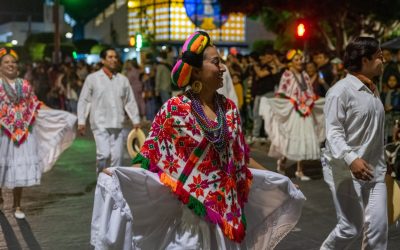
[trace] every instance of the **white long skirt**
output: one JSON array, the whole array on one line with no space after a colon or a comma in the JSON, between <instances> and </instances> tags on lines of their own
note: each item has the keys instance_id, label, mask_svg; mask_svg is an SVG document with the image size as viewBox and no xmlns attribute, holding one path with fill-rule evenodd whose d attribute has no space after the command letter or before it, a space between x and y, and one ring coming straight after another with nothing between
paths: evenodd
<instances>
[{"instance_id":1,"label":"white long skirt","mask_svg":"<svg viewBox=\"0 0 400 250\"><path fill-rule=\"evenodd\" d=\"M15 187L26 187L40 184L40 181L42 173L50 170L62 152L71 145L75 137L75 128L76 116L70 113L64 111L51 109L41 109L38 112L32 131L28 136L25 142L18 146L6 135L0 131L0 187L14 188Z\"/></svg>"},{"instance_id":2,"label":"white long skirt","mask_svg":"<svg viewBox=\"0 0 400 250\"><path fill-rule=\"evenodd\" d=\"M178 200L159 180L156 174L140 168L128 167L118 167L116 168L109 168L113 173L112 177L101 173L98 179L95 196L91 230L91 244L97 249L212 249L273 249L279 242L296 224L300 216L305 197L293 184L288 178L270 171L251 169L253 176L253 182L245 209L247 224L246 237L240 245L226 238L219 227L207 222L196 215Z\"/></svg>"},{"instance_id":3,"label":"white long skirt","mask_svg":"<svg viewBox=\"0 0 400 250\"><path fill-rule=\"evenodd\" d=\"M303 117L298 114L289 100L282 98L270 98L262 97L260 103L259 115L263 117L265 130L271 141L269 152L269 156L279 158L283 156L293 161L308 160L315 160L320 159L320 143L325 140L325 130L323 108L325 100L321 98L316 101L311 116Z\"/></svg>"}]
</instances>

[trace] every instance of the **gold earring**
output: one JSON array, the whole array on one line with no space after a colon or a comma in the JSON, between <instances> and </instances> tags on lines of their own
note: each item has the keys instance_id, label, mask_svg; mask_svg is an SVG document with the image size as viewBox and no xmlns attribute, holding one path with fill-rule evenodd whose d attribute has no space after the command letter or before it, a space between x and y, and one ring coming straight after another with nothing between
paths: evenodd
<instances>
[{"instance_id":1,"label":"gold earring","mask_svg":"<svg viewBox=\"0 0 400 250\"><path fill-rule=\"evenodd\" d=\"M193 82L191 86L192 91L197 94L200 93L201 89L202 91L202 82L196 80L196 81Z\"/></svg>"}]
</instances>

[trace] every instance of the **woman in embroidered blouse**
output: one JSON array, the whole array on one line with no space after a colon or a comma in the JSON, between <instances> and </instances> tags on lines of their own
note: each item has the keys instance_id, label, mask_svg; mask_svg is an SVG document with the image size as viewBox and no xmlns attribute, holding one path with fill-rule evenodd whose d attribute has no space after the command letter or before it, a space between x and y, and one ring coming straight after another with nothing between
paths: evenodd
<instances>
[{"instance_id":1,"label":"woman in embroidered blouse","mask_svg":"<svg viewBox=\"0 0 400 250\"><path fill-rule=\"evenodd\" d=\"M323 104L323 100L319 100L313 91L313 87L309 77L303 69L303 57L301 51L292 50L287 53L287 58L290 62L289 69L284 72L281 78L278 90L275 94L276 98L265 98L260 105L260 109L265 121L265 128L271 140L269 155L278 158L277 165L277 171L284 174L286 158L297 162L297 169L295 173L296 177L303 181L307 181L311 179L303 173L302 160L320 160L320 142L324 141Z\"/></svg>"},{"instance_id":2,"label":"woman in embroidered blouse","mask_svg":"<svg viewBox=\"0 0 400 250\"><path fill-rule=\"evenodd\" d=\"M104 173L99 176L96 193L92 224L92 244L97 248L105 247L106 242L119 242L111 236L118 235L117 239L126 238L133 239L133 243L125 241L124 246L132 246L142 249L272 249L296 223L300 212L304 197L286 177L265 170L249 169L249 165L260 167L254 160L249 159L248 149L241 128L240 115L234 103L216 92L223 85L223 74L225 70L217 50L207 33L198 30L188 38L183 46L182 57L176 64L172 71L172 81L182 89L191 86L186 92L170 99L163 105L154 120L149 134L140 152L132 162L143 168L119 168L111 169L113 178L117 178L119 187L112 188ZM126 208L124 199L119 195L115 195L120 188L131 210L133 237L122 236L129 230L124 227L117 234L113 229L103 233L104 218L115 218L108 224L121 229L116 223L125 224L124 220L116 216L114 211L125 211L120 214L126 218ZM179 199L179 203L166 192L165 185ZM107 193L111 193L115 204L110 203ZM113 206L112 215L104 211ZM246 229L251 232L245 237ZM108 246L115 248L119 245ZM250 197L249 193L254 192Z\"/></svg>"},{"instance_id":3,"label":"woman in embroidered blouse","mask_svg":"<svg viewBox=\"0 0 400 250\"><path fill-rule=\"evenodd\" d=\"M0 202L4 202L1 195L1 188L5 187L13 189L13 202L14 214L17 219L21 219L25 218L25 214L21 211L21 203L22 187L32 186L40 184L41 175L43 171L49 170L61 152L71 144L74 138L73 127L76 117L65 112L48 110L38 114L40 104L34 93L32 88L28 81L18 77L17 61L18 57L16 53L12 49L0 48L0 128ZM51 128L46 127L47 124L51 124ZM61 117L63 121L59 120Z\"/></svg>"}]
</instances>

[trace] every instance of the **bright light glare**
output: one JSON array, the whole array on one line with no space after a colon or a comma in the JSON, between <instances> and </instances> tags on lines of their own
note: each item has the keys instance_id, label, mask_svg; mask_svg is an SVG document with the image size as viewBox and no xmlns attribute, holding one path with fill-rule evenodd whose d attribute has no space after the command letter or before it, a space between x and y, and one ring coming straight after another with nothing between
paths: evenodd
<instances>
[{"instance_id":1,"label":"bright light glare","mask_svg":"<svg viewBox=\"0 0 400 250\"><path fill-rule=\"evenodd\" d=\"M70 32L67 32L65 35L65 36L67 39L71 39L73 36L74 35Z\"/></svg>"}]
</instances>

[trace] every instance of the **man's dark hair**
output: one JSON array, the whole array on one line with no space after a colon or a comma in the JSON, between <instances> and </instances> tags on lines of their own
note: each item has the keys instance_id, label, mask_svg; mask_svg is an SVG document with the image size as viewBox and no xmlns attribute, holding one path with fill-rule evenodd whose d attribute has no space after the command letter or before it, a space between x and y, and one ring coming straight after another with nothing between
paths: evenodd
<instances>
[{"instance_id":1,"label":"man's dark hair","mask_svg":"<svg viewBox=\"0 0 400 250\"><path fill-rule=\"evenodd\" d=\"M345 50L344 59L344 67L350 72L360 72L362 68L362 58L372 59L373 55L378 51L380 47L379 45L379 41L374 38L370 37L358 37L352 41L348 44Z\"/></svg>"},{"instance_id":2,"label":"man's dark hair","mask_svg":"<svg viewBox=\"0 0 400 250\"><path fill-rule=\"evenodd\" d=\"M105 59L107 55L107 52L111 50L111 51L115 51L117 53L115 49L111 47L106 47L108 48L104 48L100 53L100 58Z\"/></svg>"}]
</instances>

